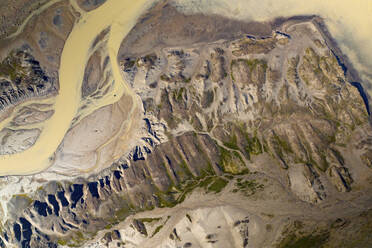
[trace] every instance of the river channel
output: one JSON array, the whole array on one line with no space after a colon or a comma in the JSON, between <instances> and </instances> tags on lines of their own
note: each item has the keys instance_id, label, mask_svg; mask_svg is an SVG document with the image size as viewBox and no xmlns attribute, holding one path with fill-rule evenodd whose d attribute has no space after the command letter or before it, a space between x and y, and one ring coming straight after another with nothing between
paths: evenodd
<instances>
[{"instance_id":1,"label":"river channel","mask_svg":"<svg viewBox=\"0 0 372 248\"><path fill-rule=\"evenodd\" d=\"M81 88L86 64L89 58L89 50L95 38L107 27L111 28L107 47L112 67L112 71L115 82L114 94L108 97L105 97L105 101L100 102L100 106L92 106L96 109L115 102L120 99L124 92L130 97L132 93L121 75L120 69L117 60L117 54L122 41L135 24L137 19L151 2L147 0L109 0L98 8L89 12L82 12L80 17L65 43L61 58L59 73L59 78L60 88L59 93L55 100L54 115L44 123L44 127L36 143L29 149L19 153L0 157L0 176L7 175L22 175L38 173L46 169L51 164L53 155L70 127L71 123L77 112L81 99Z\"/></svg>"}]
</instances>

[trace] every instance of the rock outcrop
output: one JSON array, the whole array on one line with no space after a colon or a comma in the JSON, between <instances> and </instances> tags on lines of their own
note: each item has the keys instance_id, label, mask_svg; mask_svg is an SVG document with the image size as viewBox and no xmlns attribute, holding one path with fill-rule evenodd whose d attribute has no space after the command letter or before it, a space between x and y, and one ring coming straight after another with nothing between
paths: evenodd
<instances>
[{"instance_id":1,"label":"rock outcrop","mask_svg":"<svg viewBox=\"0 0 372 248\"><path fill-rule=\"evenodd\" d=\"M60 58L64 44L71 30L78 15L72 8L67 0L63 0L41 6L46 1L28 1L25 5L20 1L14 1L13 6L10 11L4 11L5 15L9 15L9 20L14 20L14 15L23 20L12 22L18 29L12 30L9 26L8 19L3 17L5 29L0 31L0 35L7 34L7 38L0 40L0 111L7 106L12 107L16 106L19 102L35 98L56 96L59 88L59 82L58 73ZM27 21L23 11L26 11L28 16ZM18 8L18 4L23 7L21 12ZM8 3L3 4L8 7Z\"/></svg>"},{"instance_id":2,"label":"rock outcrop","mask_svg":"<svg viewBox=\"0 0 372 248\"><path fill-rule=\"evenodd\" d=\"M0 111L9 105L13 106L26 99L56 94L58 86L54 80L47 75L45 71L41 67L39 61L35 60L33 56L26 51L19 50L21 51L14 51L0 63L0 89L1 93L0 98Z\"/></svg>"},{"instance_id":3,"label":"rock outcrop","mask_svg":"<svg viewBox=\"0 0 372 248\"><path fill-rule=\"evenodd\" d=\"M366 210L370 206L372 133L367 110L359 91L346 78L344 69L311 18L303 20L291 20L273 32L269 38L249 34L233 39L209 40L195 44L166 47L156 46L150 53L132 54L120 60L124 76L143 103L143 119L146 136L141 137L128 156L122 156L107 169L89 177L47 182L32 194L16 194L8 203L8 211L1 227L0 244L15 244L21 247L81 246L87 242L108 246L124 244L129 247L166 247L179 246L188 247L212 245L226 247L232 244L238 247L271 247L295 243L301 238L298 232L292 232L292 225L299 229L302 224L293 221L307 217L325 221L325 225L330 231L332 221L338 217L342 208L350 218ZM93 93L99 84L88 75L86 91L81 93L84 98ZM312 235L322 244L333 234L313 231ZM318 224L313 222L303 235L311 232ZM358 201L360 210L350 205L352 201ZM133 215L152 213L156 214L140 218ZM365 230L365 226L358 226L359 230ZM292 234L292 240L284 237Z\"/></svg>"}]
</instances>

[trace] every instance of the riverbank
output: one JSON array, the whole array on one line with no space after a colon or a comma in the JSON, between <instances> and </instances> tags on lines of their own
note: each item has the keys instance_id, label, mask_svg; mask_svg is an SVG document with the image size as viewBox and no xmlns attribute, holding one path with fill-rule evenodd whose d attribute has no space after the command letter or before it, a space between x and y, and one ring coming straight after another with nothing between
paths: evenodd
<instances>
[{"instance_id":1,"label":"riverbank","mask_svg":"<svg viewBox=\"0 0 372 248\"><path fill-rule=\"evenodd\" d=\"M59 78L60 86L59 93L55 100L54 115L44 123L44 128L35 144L29 149L23 152L7 156L0 157L0 175L24 175L38 173L48 168L53 160L53 155L57 149L70 127L71 122L76 114L81 98L81 85L88 56L91 45L100 32L109 26L117 32L111 32L108 45L115 83L116 93L105 101L101 106L92 106L92 108L98 109L103 106L111 104L119 100L121 96L124 92L128 92L125 81L122 79L116 57L121 41L135 24L136 20L146 7L146 1L143 0L134 2L129 1L110 0L97 9L87 13L80 13L81 17L74 27L67 39L62 53L59 71ZM125 11L125 15L121 14Z\"/></svg>"}]
</instances>

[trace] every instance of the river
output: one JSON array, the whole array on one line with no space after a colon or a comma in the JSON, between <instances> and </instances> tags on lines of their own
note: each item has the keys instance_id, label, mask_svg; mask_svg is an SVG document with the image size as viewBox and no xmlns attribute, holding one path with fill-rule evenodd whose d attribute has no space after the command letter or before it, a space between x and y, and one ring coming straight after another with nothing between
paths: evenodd
<instances>
[{"instance_id":1,"label":"river","mask_svg":"<svg viewBox=\"0 0 372 248\"><path fill-rule=\"evenodd\" d=\"M124 92L129 96L134 96L121 74L117 59L117 55L121 42L135 24L137 19L149 5L153 1L143 0L108 0L101 7L89 12L82 12L80 18L74 27L66 41L62 54L59 71L59 78L60 88L59 93L55 100L54 115L44 123L44 127L36 143L29 149L19 153L0 157L0 176L7 175L25 175L37 173L46 169L51 163L53 159L53 155L70 127L71 123L77 112L81 99L81 87L83 79L85 67L88 60L90 47L97 35L104 29L110 26L111 29L107 46L112 67L112 71L115 82L115 88L111 97L105 97L105 101L100 102L100 106L92 106L96 109L115 102L120 99Z\"/></svg>"},{"instance_id":2,"label":"river","mask_svg":"<svg viewBox=\"0 0 372 248\"><path fill-rule=\"evenodd\" d=\"M104 101L100 101L95 109L116 102L124 92L130 97L134 95L121 75L116 56L121 42L133 26L139 16L154 0L108 0L102 6L90 12L81 12L81 17L79 21L74 27L66 42L62 55L60 69L60 91L55 102L55 114L45 122L44 128L39 138L33 147L21 153L0 157L0 175L22 175L36 173L44 170L51 164L50 160L68 130L80 104L81 86L85 67L88 59L89 49L96 36L106 27L111 27L108 45L109 56L111 61L113 75L116 83L111 96L105 96ZM193 1L187 0L175 0L179 5L179 9L188 12L201 12L207 14L213 13L246 20L266 21L278 16L285 16L317 14L323 17L331 33L337 40L343 52L347 54L359 71L368 79L370 74L372 57L370 51L372 28L371 30L372 20L371 16L372 6L372 0L334 0L324 1L320 0L308 1L285 0L281 1L273 0L202 0Z\"/></svg>"}]
</instances>

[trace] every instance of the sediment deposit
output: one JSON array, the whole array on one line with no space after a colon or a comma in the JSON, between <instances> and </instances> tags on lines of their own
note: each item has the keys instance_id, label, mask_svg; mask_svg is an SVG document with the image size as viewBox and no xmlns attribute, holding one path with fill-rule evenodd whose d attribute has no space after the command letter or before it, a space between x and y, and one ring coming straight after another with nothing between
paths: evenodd
<instances>
[{"instance_id":1,"label":"sediment deposit","mask_svg":"<svg viewBox=\"0 0 372 248\"><path fill-rule=\"evenodd\" d=\"M36 173L30 176L8 176L0 178L0 246L39 247L297 247L305 245L312 247L370 247L372 175L372 128L370 122L368 97L365 93L356 70L332 38L321 18L317 16L300 16L261 22L232 20L221 16L179 12L178 7L168 2L159 2L153 6L144 2L110 1L95 1L59 2L55 4L66 9L75 22L61 41L65 48L59 54L60 62L47 63L29 39L31 49L9 48L0 67L4 76L2 88L7 94L7 104L0 119L0 167L4 175ZM40 93L17 100L15 90L39 89ZM123 9L133 12L120 15Z\"/></svg>"}]
</instances>

